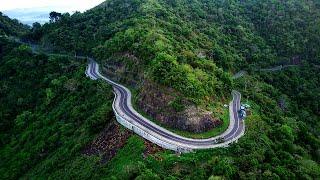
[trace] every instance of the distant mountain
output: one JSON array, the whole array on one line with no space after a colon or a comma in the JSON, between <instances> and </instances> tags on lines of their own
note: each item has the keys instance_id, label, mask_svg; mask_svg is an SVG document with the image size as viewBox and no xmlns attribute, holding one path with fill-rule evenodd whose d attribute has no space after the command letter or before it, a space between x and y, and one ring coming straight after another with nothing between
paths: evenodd
<instances>
[{"instance_id":1,"label":"distant mountain","mask_svg":"<svg viewBox=\"0 0 320 180\"><path fill-rule=\"evenodd\" d=\"M28 26L25 25L21 23L17 20L15 19L11 19L7 16L3 14L0 11L0 35L15 36L19 36L28 32Z\"/></svg>"},{"instance_id":2,"label":"distant mountain","mask_svg":"<svg viewBox=\"0 0 320 180\"><path fill-rule=\"evenodd\" d=\"M34 22L38 22L41 24L45 24L43 23L49 22L49 16L50 10L48 9L17 9L13 10L3 11L3 13L12 18L18 19L21 23L26 24L32 26L32 25Z\"/></svg>"},{"instance_id":3,"label":"distant mountain","mask_svg":"<svg viewBox=\"0 0 320 180\"><path fill-rule=\"evenodd\" d=\"M82 2L75 5L73 2L67 2L63 4L57 5L60 3L46 4L48 5L42 7L24 8L20 8L8 10L2 12L11 18L17 19L21 22L25 24L27 24L31 26L34 22L38 22L41 24L45 24L43 23L49 22L49 13L53 11L59 12L62 13L68 13L72 14L77 11L82 12L87 10L97 4L94 3L98 3L102 1L100 0L96 0L98 1L92 1L85 3Z\"/></svg>"}]
</instances>

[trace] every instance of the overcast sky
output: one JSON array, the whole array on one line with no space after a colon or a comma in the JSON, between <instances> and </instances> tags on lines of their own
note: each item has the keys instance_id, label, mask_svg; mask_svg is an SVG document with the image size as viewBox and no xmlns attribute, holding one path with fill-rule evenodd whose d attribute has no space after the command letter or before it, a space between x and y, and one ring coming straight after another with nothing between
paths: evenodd
<instances>
[{"instance_id":1,"label":"overcast sky","mask_svg":"<svg viewBox=\"0 0 320 180\"><path fill-rule=\"evenodd\" d=\"M104 1L105 0L0 0L0 11L4 11L18 9L42 8L49 9L47 8L51 8L54 10L58 10L62 11L71 12L76 10L81 11L81 12L96 6L97 5Z\"/></svg>"}]
</instances>

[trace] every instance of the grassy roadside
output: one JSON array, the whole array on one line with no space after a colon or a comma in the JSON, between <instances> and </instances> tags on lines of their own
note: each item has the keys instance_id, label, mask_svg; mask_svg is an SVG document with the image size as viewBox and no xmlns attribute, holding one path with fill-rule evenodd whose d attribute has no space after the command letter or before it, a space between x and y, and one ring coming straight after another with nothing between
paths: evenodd
<instances>
[{"instance_id":1,"label":"grassy roadside","mask_svg":"<svg viewBox=\"0 0 320 180\"><path fill-rule=\"evenodd\" d=\"M230 122L229 115L229 108L225 108L222 115L219 117L223 122L223 124L221 126L217 127L205 132L199 133L194 133L186 131L175 129L167 126L161 123L157 120L148 115L137 107L137 95L138 95L137 91L131 88L129 88L132 94L132 105L135 110L139 113L153 122L158 125L172 132L185 137L192 138L201 139L210 138L221 134L226 131L228 127Z\"/></svg>"}]
</instances>

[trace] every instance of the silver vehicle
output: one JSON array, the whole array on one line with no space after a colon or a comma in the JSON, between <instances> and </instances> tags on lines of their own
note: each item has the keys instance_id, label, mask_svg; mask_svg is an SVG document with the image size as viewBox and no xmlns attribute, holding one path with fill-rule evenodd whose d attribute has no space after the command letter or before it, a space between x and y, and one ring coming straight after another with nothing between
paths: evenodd
<instances>
[{"instance_id":1,"label":"silver vehicle","mask_svg":"<svg viewBox=\"0 0 320 180\"><path fill-rule=\"evenodd\" d=\"M244 119L246 116L246 111L244 109L240 109L238 113L239 113L239 117L242 119Z\"/></svg>"}]
</instances>

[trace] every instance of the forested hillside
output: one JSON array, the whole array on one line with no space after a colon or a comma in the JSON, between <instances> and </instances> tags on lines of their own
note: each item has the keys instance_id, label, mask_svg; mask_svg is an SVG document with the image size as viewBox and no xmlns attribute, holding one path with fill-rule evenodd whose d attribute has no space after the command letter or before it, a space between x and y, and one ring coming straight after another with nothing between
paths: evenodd
<instances>
[{"instance_id":1,"label":"forested hillside","mask_svg":"<svg viewBox=\"0 0 320 180\"><path fill-rule=\"evenodd\" d=\"M35 55L28 46L10 42L1 37L0 72L1 79L0 88L0 120L1 118L0 127L0 152L2 159L0 162L0 173L3 179L16 179L32 171L44 173L48 171L53 172L58 166L62 167L66 166L69 162L81 160L81 152L84 146L88 144L92 139L98 133L111 123L111 119L113 118L111 106L113 95L110 87L105 84L99 84L88 79L84 76L85 62L62 56L49 57L43 54Z\"/></svg>"},{"instance_id":2,"label":"forested hillside","mask_svg":"<svg viewBox=\"0 0 320 180\"><path fill-rule=\"evenodd\" d=\"M102 54L97 52L100 56L104 55L108 57L112 53L129 50L136 55L144 59L147 63L159 53L164 51L175 57L188 55L192 57L201 52L210 60L222 67L229 69L238 69L242 67L247 67L256 63L265 65L282 60L288 60L297 55L303 60L316 61L319 56L317 46L319 42L319 1L287 1L283 2L277 1L188 1L181 0L171 1L158 0L154 1L139 0L131 1L114 1L108 1L94 9L82 14L77 12L71 16L65 13L58 23L45 25L43 29L47 41L60 46L67 50L72 50L89 53L100 44L107 53Z\"/></svg>"},{"instance_id":3,"label":"forested hillside","mask_svg":"<svg viewBox=\"0 0 320 180\"><path fill-rule=\"evenodd\" d=\"M27 178L85 179L320 179L320 106L319 102L320 96L320 2L315 0L265 1L248 0L244 1L170 0L109 0L84 13L63 14L51 22L41 26L37 23L21 39L36 43L59 54L94 56L102 66L102 73L127 86L133 91L134 104L138 110L165 125L181 130L189 130L182 121L188 121L189 117L183 116L191 110L198 116L211 112L210 118L225 123L220 117L223 110L223 104L228 103L232 88L242 93L242 101L251 104L251 111L245 121L246 128L245 135L236 143L227 148L221 148L197 151L193 153L179 155L167 150L157 150L150 153L150 146L145 140L122 129L115 133L107 127L115 121L111 106L113 96L111 87L100 81L93 82L84 76L86 60L77 60L69 56L50 56L43 54L33 54L29 47L11 42L4 38L0 38L0 117L1 121L0 172L5 179ZM122 145L110 151L103 148L93 154L90 148L100 137L100 132L107 135L101 137L112 141L102 141L104 146L113 145L112 140ZM266 68L283 64L292 64L297 65L277 71L258 71L261 67ZM237 79L232 79L232 74L244 69L247 74ZM129 138L114 138L114 134L126 134ZM9 35L21 35L20 33L12 33ZM10 27L8 32L15 31Z\"/></svg>"},{"instance_id":4,"label":"forested hillside","mask_svg":"<svg viewBox=\"0 0 320 180\"><path fill-rule=\"evenodd\" d=\"M139 0L129 1L111 0L85 13L65 14L55 23L46 24L41 29L42 34L39 38L43 45L55 47L59 50L76 53L94 55L102 62L108 64L108 60L117 58L125 53L140 59L137 68L144 72L144 78L175 89L188 99L197 104L206 103L214 99L228 96L233 86L230 77L230 73L243 69L251 70L276 64L283 64L300 63L305 61L319 64L319 12L319 1L287 1L283 2L271 1L188 1L181 0L175 1L158 0L154 1Z\"/></svg>"},{"instance_id":5,"label":"forested hillside","mask_svg":"<svg viewBox=\"0 0 320 180\"><path fill-rule=\"evenodd\" d=\"M29 28L27 25L24 25L17 20L15 19L11 19L0 12L0 36L17 36L22 35L28 32Z\"/></svg>"}]
</instances>

